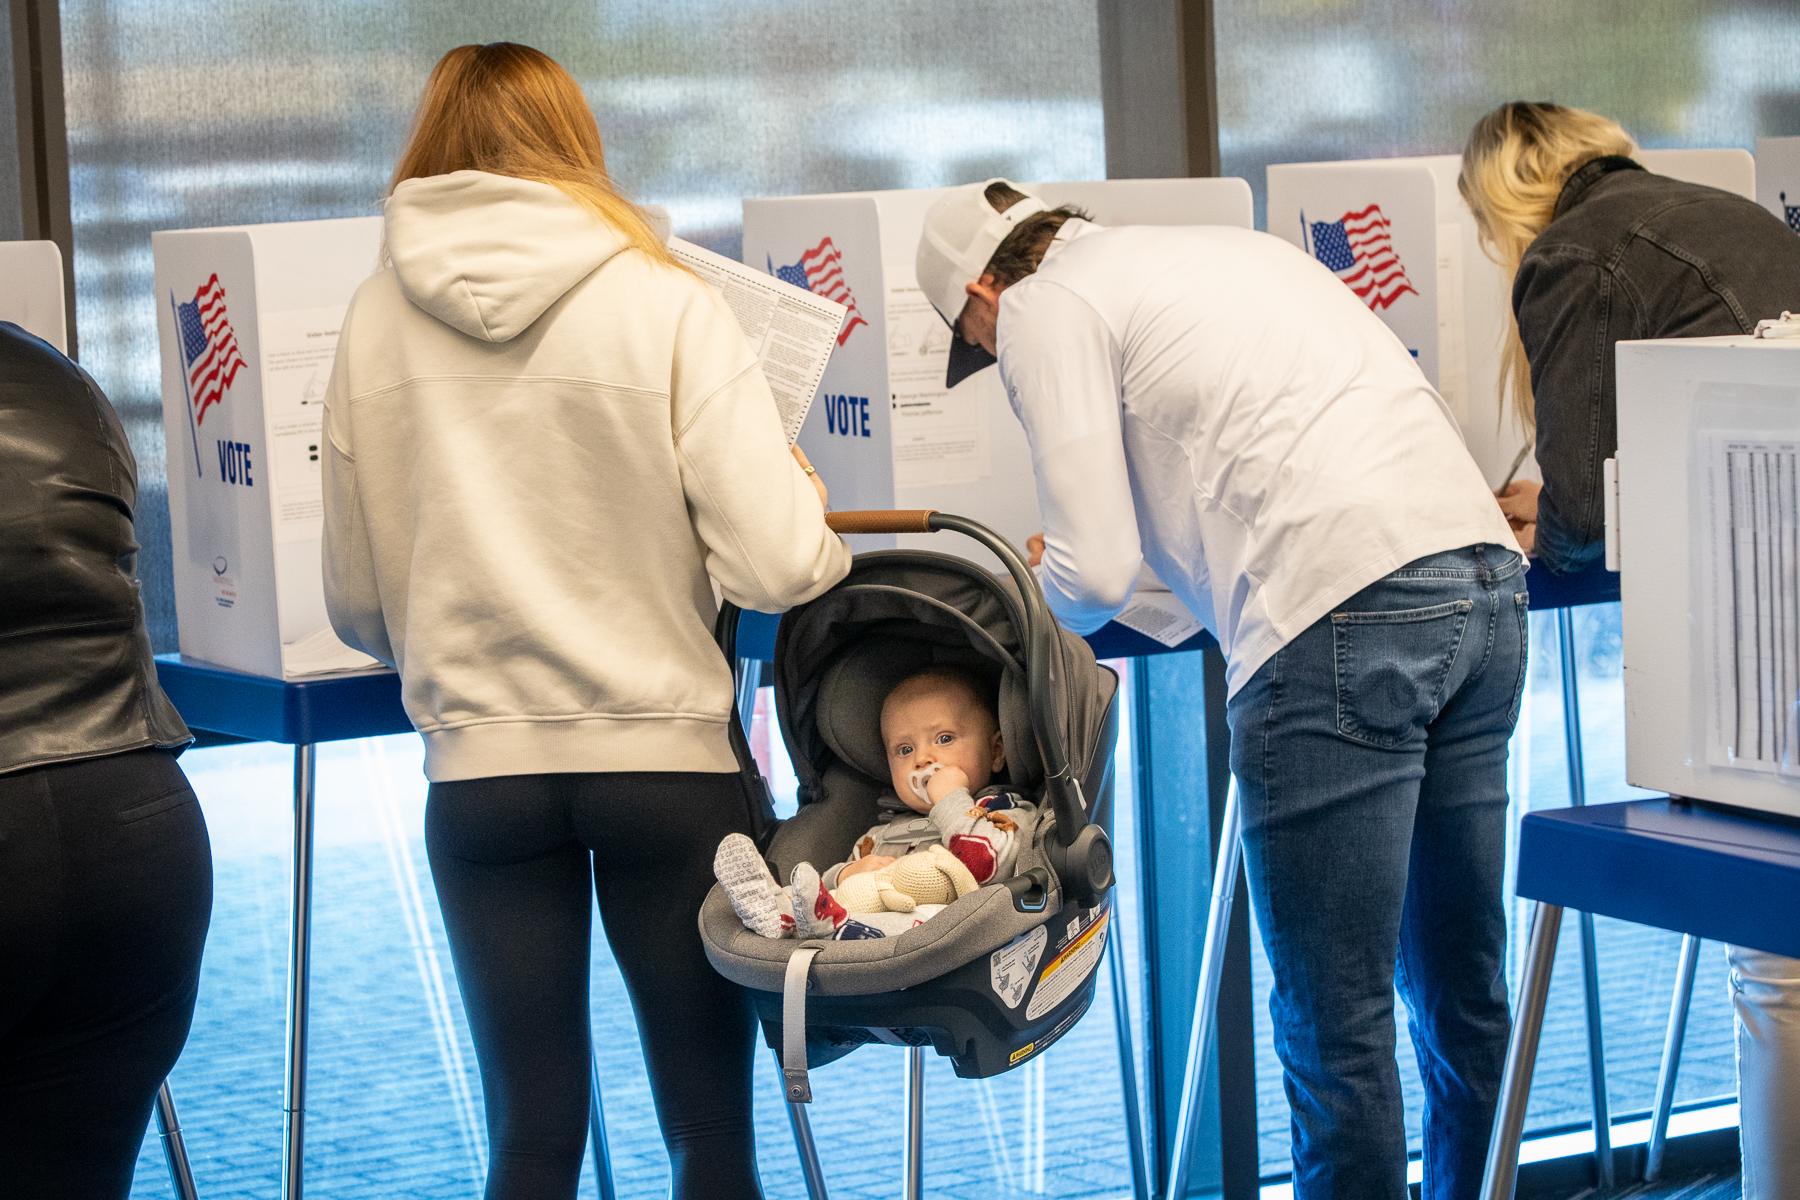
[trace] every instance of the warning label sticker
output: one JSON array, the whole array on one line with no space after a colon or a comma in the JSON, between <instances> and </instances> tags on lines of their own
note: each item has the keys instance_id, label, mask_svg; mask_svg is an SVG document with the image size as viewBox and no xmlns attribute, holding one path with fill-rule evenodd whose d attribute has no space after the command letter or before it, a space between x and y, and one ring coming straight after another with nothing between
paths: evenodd
<instances>
[{"instance_id":1,"label":"warning label sticker","mask_svg":"<svg viewBox=\"0 0 1800 1200\"><path fill-rule=\"evenodd\" d=\"M1108 911L1098 915L1091 925L1070 943L1044 968L1026 1013L1027 1019L1036 1019L1068 997L1092 974L1104 951L1110 915Z\"/></svg>"},{"instance_id":2,"label":"warning label sticker","mask_svg":"<svg viewBox=\"0 0 1800 1200\"><path fill-rule=\"evenodd\" d=\"M1015 939L990 955L990 979L992 988L1009 1008L1016 1008L1022 999L1047 943L1048 937L1045 927L1041 925Z\"/></svg>"}]
</instances>

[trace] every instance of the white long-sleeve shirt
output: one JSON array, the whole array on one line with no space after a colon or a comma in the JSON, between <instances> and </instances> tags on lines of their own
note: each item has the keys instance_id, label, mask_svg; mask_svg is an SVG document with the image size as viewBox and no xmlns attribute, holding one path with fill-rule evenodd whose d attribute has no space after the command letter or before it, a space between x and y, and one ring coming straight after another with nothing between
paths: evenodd
<instances>
[{"instance_id":1,"label":"white long-sleeve shirt","mask_svg":"<svg viewBox=\"0 0 1800 1200\"><path fill-rule=\"evenodd\" d=\"M1002 292L997 332L999 368L1032 450L1046 546L1040 575L1051 609L1071 630L1091 632L1124 608L1144 561L1220 641L1234 694L1276 651L1348 597L1416 558L1475 544L1516 545L1446 406L1394 334L1324 267L1296 248L1267 234L1220 227L1103 227L1070 220L1034 274Z\"/></svg>"}]
</instances>

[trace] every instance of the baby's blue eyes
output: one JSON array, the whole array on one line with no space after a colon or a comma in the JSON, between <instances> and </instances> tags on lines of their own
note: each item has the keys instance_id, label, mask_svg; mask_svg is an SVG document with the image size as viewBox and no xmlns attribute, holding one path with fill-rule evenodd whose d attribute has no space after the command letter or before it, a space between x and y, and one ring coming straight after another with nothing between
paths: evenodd
<instances>
[{"instance_id":1,"label":"baby's blue eyes","mask_svg":"<svg viewBox=\"0 0 1800 1200\"><path fill-rule=\"evenodd\" d=\"M916 751L911 743L900 743L895 746L892 753L895 758L905 758L910 756ZM956 735L950 732L939 733L933 740L935 745L946 746L953 743Z\"/></svg>"}]
</instances>

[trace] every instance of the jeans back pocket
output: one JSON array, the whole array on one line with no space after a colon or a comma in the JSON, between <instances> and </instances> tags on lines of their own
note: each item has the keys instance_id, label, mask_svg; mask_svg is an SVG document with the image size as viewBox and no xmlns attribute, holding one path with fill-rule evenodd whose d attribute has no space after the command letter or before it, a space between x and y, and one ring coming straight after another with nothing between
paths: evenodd
<instances>
[{"instance_id":1,"label":"jeans back pocket","mask_svg":"<svg viewBox=\"0 0 1800 1200\"><path fill-rule=\"evenodd\" d=\"M196 797L188 783L184 780L180 785L137 802L115 812L115 820L120 824L132 824L196 801Z\"/></svg>"},{"instance_id":2,"label":"jeans back pocket","mask_svg":"<svg viewBox=\"0 0 1800 1200\"><path fill-rule=\"evenodd\" d=\"M1518 678L1514 688L1512 702L1508 710L1507 723L1509 729L1516 728L1528 675L1530 635L1529 622L1529 593L1522 590L1514 594L1514 605L1517 621L1519 638L1518 667Z\"/></svg>"},{"instance_id":3,"label":"jeans back pocket","mask_svg":"<svg viewBox=\"0 0 1800 1200\"><path fill-rule=\"evenodd\" d=\"M1459 650L1473 601L1460 599L1426 607L1394 611L1349 611L1332 613L1337 699L1337 725L1340 736L1382 749L1398 749L1418 740L1442 707L1446 681Z\"/></svg>"}]
</instances>

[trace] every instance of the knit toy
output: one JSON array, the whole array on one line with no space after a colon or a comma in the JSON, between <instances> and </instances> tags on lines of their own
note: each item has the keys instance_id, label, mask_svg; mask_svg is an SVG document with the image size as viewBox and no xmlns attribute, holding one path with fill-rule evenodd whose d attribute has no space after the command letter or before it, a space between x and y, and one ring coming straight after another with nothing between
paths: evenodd
<instances>
[{"instance_id":1,"label":"knit toy","mask_svg":"<svg viewBox=\"0 0 1800 1200\"><path fill-rule=\"evenodd\" d=\"M969 869L953 854L940 845L929 845L920 850L902 857L890 866L856 874L842 880L832 895L848 913L912 912L921 904L947 904L977 889L979 885Z\"/></svg>"}]
</instances>

